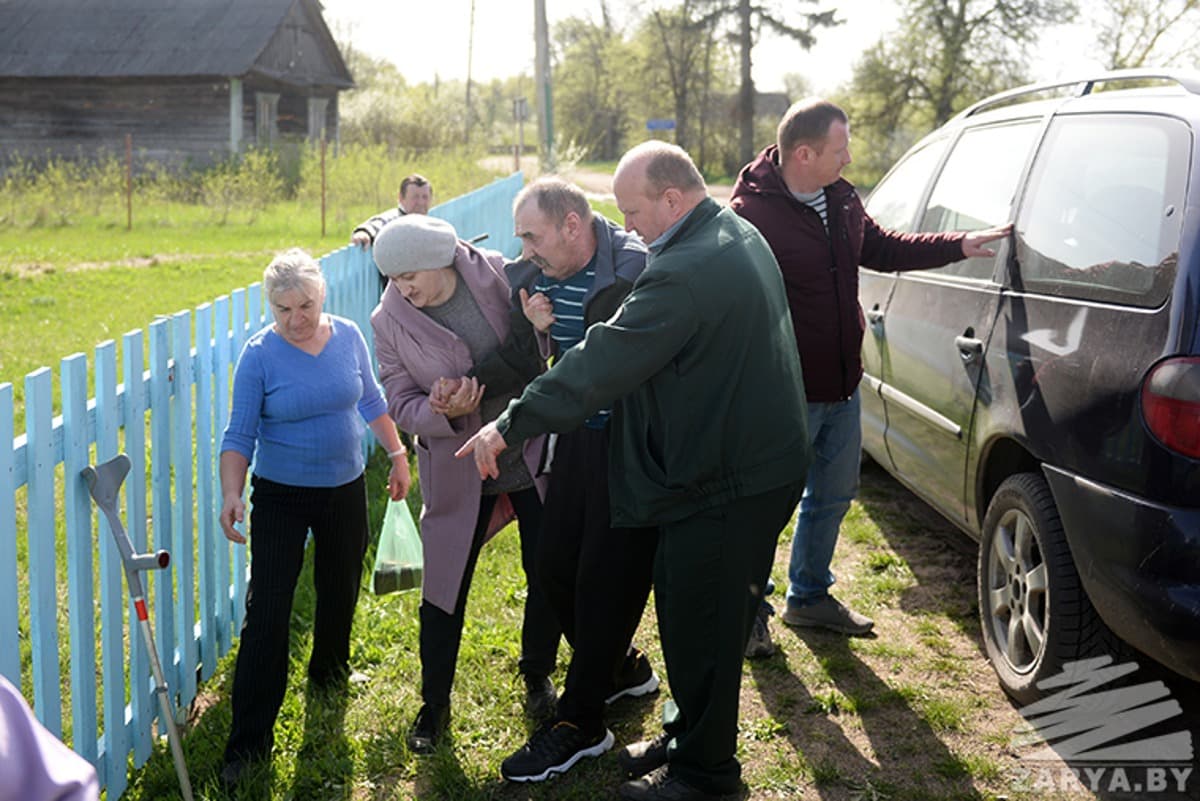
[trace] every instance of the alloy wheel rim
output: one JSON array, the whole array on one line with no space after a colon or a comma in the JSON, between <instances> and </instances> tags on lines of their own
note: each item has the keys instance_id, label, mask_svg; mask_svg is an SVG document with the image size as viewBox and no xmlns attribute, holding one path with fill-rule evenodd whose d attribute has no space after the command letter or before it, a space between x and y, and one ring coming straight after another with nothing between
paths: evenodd
<instances>
[{"instance_id":1,"label":"alloy wheel rim","mask_svg":"<svg viewBox=\"0 0 1200 801\"><path fill-rule=\"evenodd\" d=\"M1033 521L1021 509L1010 509L1004 513L997 525L991 543L986 576L987 612L989 628L994 642L1011 670L1026 674L1034 668L1044 648L1048 621L1048 597L1047 568L1036 536Z\"/></svg>"}]
</instances>

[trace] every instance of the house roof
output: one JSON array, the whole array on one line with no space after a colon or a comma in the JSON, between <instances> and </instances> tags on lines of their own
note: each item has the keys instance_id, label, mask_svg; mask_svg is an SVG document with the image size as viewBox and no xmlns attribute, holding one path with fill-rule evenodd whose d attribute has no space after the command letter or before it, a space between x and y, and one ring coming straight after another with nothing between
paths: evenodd
<instances>
[{"instance_id":1,"label":"house roof","mask_svg":"<svg viewBox=\"0 0 1200 801\"><path fill-rule=\"evenodd\" d=\"M286 21L294 5L301 4L311 24L311 32L325 52L330 74L323 83L347 88L354 83L323 20L317 0L0 0L0 77L53 78L210 77L240 77L256 71L280 79L276 71L256 64Z\"/></svg>"}]
</instances>

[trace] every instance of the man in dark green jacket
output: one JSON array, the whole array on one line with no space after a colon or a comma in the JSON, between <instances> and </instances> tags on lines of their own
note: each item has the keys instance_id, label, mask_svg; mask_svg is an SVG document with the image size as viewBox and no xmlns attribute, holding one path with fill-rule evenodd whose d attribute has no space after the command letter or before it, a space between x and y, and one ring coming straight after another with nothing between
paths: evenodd
<instances>
[{"instance_id":1,"label":"man in dark green jacket","mask_svg":"<svg viewBox=\"0 0 1200 801\"><path fill-rule=\"evenodd\" d=\"M660 535L654 570L656 606L665 661L674 701L663 737L625 749L620 761L631 775L644 777L624 783L618 792L626 799L719 799L739 792L741 771L735 755L742 656L774 556L777 537L799 498L810 459L803 380L779 268L764 240L753 227L709 198L702 178L682 148L650 141L628 152L617 167L613 187L627 226L648 242L651 256L630 294L611 320L590 327L583 341L527 387L496 422L487 425L459 451L460 457L473 451L482 476L496 474L495 454L540 432L571 430L597 410L611 406L610 485L613 525L655 527Z\"/></svg>"}]
</instances>

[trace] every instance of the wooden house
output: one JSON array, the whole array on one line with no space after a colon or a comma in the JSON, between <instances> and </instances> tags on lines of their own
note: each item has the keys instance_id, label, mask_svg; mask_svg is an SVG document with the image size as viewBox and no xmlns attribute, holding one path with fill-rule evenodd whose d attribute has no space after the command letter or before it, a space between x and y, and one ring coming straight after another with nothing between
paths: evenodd
<instances>
[{"instance_id":1,"label":"wooden house","mask_svg":"<svg viewBox=\"0 0 1200 801\"><path fill-rule=\"evenodd\" d=\"M89 158L124 152L126 134L130 134L139 162L150 160L171 166L211 164L254 145L273 145L282 140L336 140L338 123L338 91L353 87L352 78L315 0L0 0L0 171L11 154L39 161L48 157Z\"/></svg>"}]
</instances>

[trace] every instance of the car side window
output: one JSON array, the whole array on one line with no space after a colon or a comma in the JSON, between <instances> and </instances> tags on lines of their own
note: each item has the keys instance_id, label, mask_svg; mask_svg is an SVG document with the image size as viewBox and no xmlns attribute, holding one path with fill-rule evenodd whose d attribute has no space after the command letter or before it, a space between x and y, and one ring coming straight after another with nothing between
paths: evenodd
<instances>
[{"instance_id":1,"label":"car side window","mask_svg":"<svg viewBox=\"0 0 1200 801\"><path fill-rule=\"evenodd\" d=\"M881 181L871 193L865 205L867 211L873 220L883 228L904 233L911 232L918 205L933 172L936 168L946 147L947 139L941 138L912 153L892 169Z\"/></svg>"},{"instance_id":2,"label":"car side window","mask_svg":"<svg viewBox=\"0 0 1200 801\"><path fill-rule=\"evenodd\" d=\"M933 189L919 229L923 232L972 231L1009 223L1017 185L1038 131L1037 121L1031 120L1010 124L975 128L965 131L955 145ZM938 269L937 273L981 280L991 279L994 269L994 259L989 257L963 260Z\"/></svg>"},{"instance_id":3,"label":"car side window","mask_svg":"<svg viewBox=\"0 0 1200 801\"><path fill-rule=\"evenodd\" d=\"M1024 290L1081 299L1154 307L1166 300L1175 276L1189 162L1190 134L1187 125L1177 119L1147 115L1092 114L1062 117L1053 121L1036 159L1017 224L1018 287Z\"/></svg>"}]
</instances>

